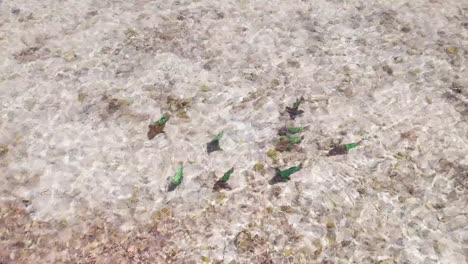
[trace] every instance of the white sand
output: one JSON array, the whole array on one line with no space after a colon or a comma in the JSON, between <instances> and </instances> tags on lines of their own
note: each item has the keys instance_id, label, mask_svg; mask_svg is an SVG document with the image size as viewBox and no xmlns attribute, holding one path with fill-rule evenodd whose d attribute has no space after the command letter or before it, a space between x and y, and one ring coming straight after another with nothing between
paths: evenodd
<instances>
[{"instance_id":1,"label":"white sand","mask_svg":"<svg viewBox=\"0 0 468 264\"><path fill-rule=\"evenodd\" d=\"M468 166L468 79L466 58L468 53L468 4L467 0L421 1L360 1L348 0L286 1L272 0L124 1L94 0L44 1L7 0L0 4L0 263L304 263L465 263L468 259ZM282 154L277 164L265 154L274 147L277 129L284 125L310 125L299 150ZM292 181L272 186L268 184L276 167L283 169L304 162L304 169L292 176ZM148 124L167 112L172 115L164 131L152 140L146 138ZM344 156L325 157L332 144L355 142L365 138L364 144ZM232 166L236 167L230 183L234 190L213 194L213 182ZM292 122L282 111L302 95L308 100L301 107L306 113ZM178 162L184 162L184 181L174 193L166 192L169 177L175 173ZM223 130L222 152L206 153L206 143ZM185 110L167 104L167 97L191 101ZM109 109L109 101L116 98L121 105L118 109ZM265 170L257 173L252 169L257 162L265 164ZM414 137L405 140L400 134L409 131Z\"/></svg>"}]
</instances>

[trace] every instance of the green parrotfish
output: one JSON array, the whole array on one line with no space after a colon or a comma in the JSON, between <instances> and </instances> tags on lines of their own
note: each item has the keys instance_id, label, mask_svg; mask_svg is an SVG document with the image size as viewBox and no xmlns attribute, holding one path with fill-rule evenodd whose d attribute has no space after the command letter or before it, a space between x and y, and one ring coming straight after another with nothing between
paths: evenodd
<instances>
[{"instance_id":1,"label":"green parrotfish","mask_svg":"<svg viewBox=\"0 0 468 264\"><path fill-rule=\"evenodd\" d=\"M149 130L147 134L149 140L153 139L157 134L164 133L163 129L164 129L166 123L169 119L169 116L166 114L164 114L159 120L149 125Z\"/></svg>"},{"instance_id":2,"label":"green parrotfish","mask_svg":"<svg viewBox=\"0 0 468 264\"><path fill-rule=\"evenodd\" d=\"M176 173L171 180L170 185L169 183L168 191L172 191L176 189L175 188L181 184L183 179L183 166L181 163L178 168Z\"/></svg>"}]
</instances>

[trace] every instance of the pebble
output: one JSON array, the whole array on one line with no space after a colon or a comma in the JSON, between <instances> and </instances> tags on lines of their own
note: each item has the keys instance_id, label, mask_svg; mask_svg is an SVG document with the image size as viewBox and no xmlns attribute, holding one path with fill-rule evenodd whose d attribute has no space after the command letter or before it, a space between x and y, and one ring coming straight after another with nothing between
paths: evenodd
<instances>
[{"instance_id":1,"label":"pebble","mask_svg":"<svg viewBox=\"0 0 468 264\"><path fill-rule=\"evenodd\" d=\"M63 55L63 58L68 62L70 62L76 60L77 56L73 51L67 51L69 52L65 52Z\"/></svg>"},{"instance_id":2,"label":"pebble","mask_svg":"<svg viewBox=\"0 0 468 264\"><path fill-rule=\"evenodd\" d=\"M383 65L382 68L388 75L393 75L393 69L388 65Z\"/></svg>"}]
</instances>

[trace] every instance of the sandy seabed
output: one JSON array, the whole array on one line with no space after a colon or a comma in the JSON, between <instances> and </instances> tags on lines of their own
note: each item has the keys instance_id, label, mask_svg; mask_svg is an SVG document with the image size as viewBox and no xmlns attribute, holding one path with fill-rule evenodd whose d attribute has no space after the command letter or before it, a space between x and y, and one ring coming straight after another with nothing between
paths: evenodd
<instances>
[{"instance_id":1,"label":"sandy seabed","mask_svg":"<svg viewBox=\"0 0 468 264\"><path fill-rule=\"evenodd\" d=\"M446 263L455 264L468 262L468 75L467 70L468 38L468 0L363 1L353 0L267 0L130 1L84 0L52 1L0 0L0 263L358 263ZM308 126L302 143L289 152L273 152L278 129L284 126ZM302 163L304 167L287 182L270 186L275 168L283 169ZM148 125L165 113L171 115L162 135L147 139ZM326 153L333 145L365 140L346 155L327 157ZM234 165L235 171L229 182L232 190L213 192L213 183ZM167 192L168 178L175 174L179 162L184 163L184 182L173 192ZM283 110L304 95L303 115L292 121ZM207 154L206 143L224 130L220 151Z\"/></svg>"}]
</instances>

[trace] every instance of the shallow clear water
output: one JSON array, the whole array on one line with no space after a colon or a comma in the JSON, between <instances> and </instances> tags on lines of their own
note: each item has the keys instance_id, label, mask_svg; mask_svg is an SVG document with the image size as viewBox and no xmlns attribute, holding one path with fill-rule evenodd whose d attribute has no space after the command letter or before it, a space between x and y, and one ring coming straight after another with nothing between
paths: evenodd
<instances>
[{"instance_id":1,"label":"shallow clear water","mask_svg":"<svg viewBox=\"0 0 468 264\"><path fill-rule=\"evenodd\" d=\"M467 1L208 1L86 1L0 1L0 122L0 162L1 232L0 263L47 262L126 263L139 260L145 263L337 263L463 263L467 258L467 102ZM282 153L276 161L266 154L275 147L278 129L284 126L307 126L303 141L293 151ZM304 167L286 183L268 185L275 168L284 169L303 163ZM162 135L147 139L148 125L165 113L171 114ZM230 180L231 191L213 192L213 183L234 165L235 171ZM341 156L325 156L334 145L364 140L362 145ZM184 182L173 192L167 192L168 180L175 174L179 161L184 164ZM304 95L303 115L291 121L284 108ZM220 146L224 150L207 154L205 145L223 130ZM260 162L264 169L253 169Z\"/></svg>"}]
</instances>

